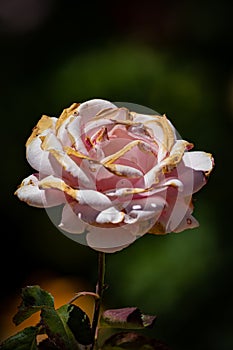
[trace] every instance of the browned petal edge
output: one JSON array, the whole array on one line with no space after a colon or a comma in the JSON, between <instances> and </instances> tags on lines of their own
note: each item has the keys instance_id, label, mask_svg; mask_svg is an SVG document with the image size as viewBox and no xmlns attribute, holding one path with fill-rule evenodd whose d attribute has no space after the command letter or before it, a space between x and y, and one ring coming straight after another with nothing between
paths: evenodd
<instances>
[{"instance_id":1,"label":"browned petal edge","mask_svg":"<svg viewBox=\"0 0 233 350\"><path fill-rule=\"evenodd\" d=\"M67 155L72 156L74 156L78 158L85 159L86 159L97 162L98 163L97 161L96 161L92 158L81 153L73 148L68 146L64 146L64 149Z\"/></svg>"},{"instance_id":2,"label":"browned petal edge","mask_svg":"<svg viewBox=\"0 0 233 350\"><path fill-rule=\"evenodd\" d=\"M162 167L163 174L171 172L180 162L181 161L185 151L188 150L192 149L194 146L193 144L187 141L183 140L183 144L181 145L179 149L172 149L169 156L164 160L164 163Z\"/></svg>"},{"instance_id":3,"label":"browned petal edge","mask_svg":"<svg viewBox=\"0 0 233 350\"><path fill-rule=\"evenodd\" d=\"M164 134L166 135L166 139L165 143L167 147L167 150L169 150L169 152L174 144L174 132L170 124L169 123L167 118L165 114L163 114L163 115L160 120L161 120L161 123L164 130Z\"/></svg>"},{"instance_id":4,"label":"browned petal edge","mask_svg":"<svg viewBox=\"0 0 233 350\"><path fill-rule=\"evenodd\" d=\"M33 140L35 138L43 132L43 131L48 129L52 127L53 123L53 121L50 117L46 115L42 115L41 119L38 122L36 126L32 129L32 133L28 139L26 143L26 146L28 146Z\"/></svg>"},{"instance_id":5,"label":"browned petal edge","mask_svg":"<svg viewBox=\"0 0 233 350\"><path fill-rule=\"evenodd\" d=\"M56 131L58 131L58 130L63 123L69 116L73 114L80 104L81 103L73 103L71 106L63 110L56 124Z\"/></svg>"},{"instance_id":6,"label":"browned petal edge","mask_svg":"<svg viewBox=\"0 0 233 350\"><path fill-rule=\"evenodd\" d=\"M208 171L204 172L204 174L206 178L207 180L210 174L213 170L213 169L215 166L215 164L213 156L211 153L207 153L207 154L210 158L212 163L212 168Z\"/></svg>"},{"instance_id":7,"label":"browned petal edge","mask_svg":"<svg viewBox=\"0 0 233 350\"><path fill-rule=\"evenodd\" d=\"M68 185L63 181L58 182L51 180L47 179L49 180L43 179L39 184L39 188L42 189L56 189L61 191L68 195L75 200L76 200L78 190L76 190L70 186Z\"/></svg>"},{"instance_id":8,"label":"browned petal edge","mask_svg":"<svg viewBox=\"0 0 233 350\"><path fill-rule=\"evenodd\" d=\"M167 233L164 225L160 222L156 222L155 225L154 224L152 228L150 228L150 231L149 229L148 233L158 235L165 235Z\"/></svg>"}]
</instances>

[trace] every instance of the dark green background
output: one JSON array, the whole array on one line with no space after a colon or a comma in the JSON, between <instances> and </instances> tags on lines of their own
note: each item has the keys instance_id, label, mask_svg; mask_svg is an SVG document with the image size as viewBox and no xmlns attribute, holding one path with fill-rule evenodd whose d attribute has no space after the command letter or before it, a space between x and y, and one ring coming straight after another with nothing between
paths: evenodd
<instances>
[{"instance_id":1,"label":"dark green background","mask_svg":"<svg viewBox=\"0 0 233 350\"><path fill-rule=\"evenodd\" d=\"M229 1L191 1L187 2L169 1L100 2L56 1L32 1L33 7L27 0L7 1L0 1L0 38L1 50L0 61L1 155L1 303L5 304L6 296L14 297L33 271L47 270L62 276L79 276L95 287L97 253L88 248L78 245L61 234L52 224L44 210L30 207L18 200L13 194L20 181L32 172L26 161L24 143L42 114L58 116L64 107L93 98L102 98L114 101L125 101L146 106L168 116L184 139L193 142L196 150L203 150L213 153L216 165L209 182L195 197L195 215L200 223L200 228L163 237L147 235L122 252L107 256L107 281L110 286L105 295L105 304L110 307L137 306L147 313L155 313L159 316L156 329L148 335L163 339L175 350L227 350L233 348L232 324L232 293L233 241L231 223L232 181L231 177L232 155L233 86L232 58L233 35L232 14L233 8Z\"/></svg>"}]
</instances>

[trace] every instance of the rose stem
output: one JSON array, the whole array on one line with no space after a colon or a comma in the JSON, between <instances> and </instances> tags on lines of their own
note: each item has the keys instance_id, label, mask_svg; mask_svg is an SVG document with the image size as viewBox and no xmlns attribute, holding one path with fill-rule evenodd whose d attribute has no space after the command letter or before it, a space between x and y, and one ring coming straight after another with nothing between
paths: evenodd
<instances>
[{"instance_id":1,"label":"rose stem","mask_svg":"<svg viewBox=\"0 0 233 350\"><path fill-rule=\"evenodd\" d=\"M105 266L105 253L99 251L98 256L98 281L96 287L96 293L99 297L100 298L95 300L95 305L93 318L92 327L92 336L93 341L92 345L91 350L94 349L94 346L97 339L98 324L100 311L101 304L103 295L104 287Z\"/></svg>"}]
</instances>

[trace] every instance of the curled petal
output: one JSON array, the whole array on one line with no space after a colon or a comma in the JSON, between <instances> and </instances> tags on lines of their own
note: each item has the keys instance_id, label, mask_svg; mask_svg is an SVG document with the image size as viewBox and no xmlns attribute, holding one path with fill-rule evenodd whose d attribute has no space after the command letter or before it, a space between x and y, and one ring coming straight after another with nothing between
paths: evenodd
<instances>
[{"instance_id":1,"label":"curled petal","mask_svg":"<svg viewBox=\"0 0 233 350\"><path fill-rule=\"evenodd\" d=\"M39 136L44 132L46 132L47 133L52 131L53 133L55 130L55 126L58 119L56 118L52 118L45 115L44 114L33 129L31 136L28 139L26 143L26 146L28 146L33 140Z\"/></svg>"},{"instance_id":2,"label":"curled petal","mask_svg":"<svg viewBox=\"0 0 233 350\"><path fill-rule=\"evenodd\" d=\"M193 145L183 140L178 140L174 145L171 151L169 156L155 166L145 174L144 178L144 182L146 186L146 187L150 187L154 184L157 184L159 181L159 175L162 173L168 173L172 171L178 165L182 158L185 150Z\"/></svg>"},{"instance_id":3,"label":"curled petal","mask_svg":"<svg viewBox=\"0 0 233 350\"><path fill-rule=\"evenodd\" d=\"M101 163L103 164L107 164L107 165L111 164L123 156L135 147L137 147L145 152L149 152L153 153L154 152L154 148L153 150L152 146L141 140L135 140L131 142L126 144L125 146L118 151L113 154L102 159ZM121 142L122 144L122 141Z\"/></svg>"},{"instance_id":4,"label":"curled petal","mask_svg":"<svg viewBox=\"0 0 233 350\"><path fill-rule=\"evenodd\" d=\"M110 102L105 100L99 99L93 99L86 102L80 104L80 105L78 108L78 113L85 123L91 119L91 118L95 117L97 113L98 113L102 110L108 108L116 108L116 106Z\"/></svg>"},{"instance_id":5,"label":"curled petal","mask_svg":"<svg viewBox=\"0 0 233 350\"><path fill-rule=\"evenodd\" d=\"M75 117L67 126L67 131L72 141L72 145L74 145L75 149L79 152L87 155L88 154L87 149L83 141L85 137L84 126L83 122L80 117Z\"/></svg>"},{"instance_id":6,"label":"curled petal","mask_svg":"<svg viewBox=\"0 0 233 350\"><path fill-rule=\"evenodd\" d=\"M104 210L112 206L112 203L110 199L106 196L100 192L93 190L79 190L77 194L77 199L80 204L86 205L96 210Z\"/></svg>"},{"instance_id":7,"label":"curled petal","mask_svg":"<svg viewBox=\"0 0 233 350\"><path fill-rule=\"evenodd\" d=\"M21 201L23 201L32 206L41 208L45 207L50 207L54 206L59 205L65 202L65 198L63 193L54 189L46 189L46 190L38 188L39 180L38 182L38 177L34 175L32 175L23 180L23 181L20 186L16 191L15 193Z\"/></svg>"},{"instance_id":8,"label":"curled petal","mask_svg":"<svg viewBox=\"0 0 233 350\"><path fill-rule=\"evenodd\" d=\"M64 121L59 127L57 130L57 131L56 135L61 142L63 146L64 147L73 145L72 144L72 139L69 134L67 130L67 127L71 122L74 118L73 114L66 119Z\"/></svg>"},{"instance_id":9,"label":"curled petal","mask_svg":"<svg viewBox=\"0 0 233 350\"><path fill-rule=\"evenodd\" d=\"M189 167L197 171L202 171L207 175L209 175L213 168L213 165L214 163L212 155L209 153L204 152L200 151L194 151L192 152L186 152L183 157L183 159L185 166Z\"/></svg>"},{"instance_id":10,"label":"curled petal","mask_svg":"<svg viewBox=\"0 0 233 350\"><path fill-rule=\"evenodd\" d=\"M96 221L99 224L111 223L115 224L119 223L123 221L125 215L124 212L122 212L118 210L114 207L111 207L105 210L104 210L97 216Z\"/></svg>"},{"instance_id":11,"label":"curled petal","mask_svg":"<svg viewBox=\"0 0 233 350\"><path fill-rule=\"evenodd\" d=\"M123 107L121 108L117 108L115 105L114 107L106 108L97 113L95 119L105 119L114 120L118 122L127 121L132 119L130 113L128 109Z\"/></svg>"},{"instance_id":12,"label":"curled petal","mask_svg":"<svg viewBox=\"0 0 233 350\"><path fill-rule=\"evenodd\" d=\"M173 178L169 179L166 179L164 182L160 183L160 187L165 187L165 188L169 186L173 187L178 189L179 192L183 192L184 186L182 182L179 179Z\"/></svg>"},{"instance_id":13,"label":"curled petal","mask_svg":"<svg viewBox=\"0 0 233 350\"><path fill-rule=\"evenodd\" d=\"M46 116L42 116L42 117L33 131L26 144L26 157L28 162L35 170L43 172L45 174L54 174L54 168L49 159L49 153L44 151L41 147L42 141L40 136L52 135L55 129L55 125L58 118L51 118Z\"/></svg>"},{"instance_id":14,"label":"curled petal","mask_svg":"<svg viewBox=\"0 0 233 350\"><path fill-rule=\"evenodd\" d=\"M129 166L118 164L108 164L110 165L105 165L105 168L116 175L121 176L123 176L129 178L141 178L143 175L143 173L139 170Z\"/></svg>"},{"instance_id":15,"label":"curled petal","mask_svg":"<svg viewBox=\"0 0 233 350\"><path fill-rule=\"evenodd\" d=\"M72 160L68 154L64 151L63 150L62 146L59 141L55 136L56 135L47 135L44 139L41 146L44 150L48 151L56 160L61 167L63 169L70 174L75 178L79 179L79 186L88 186L90 187L92 182L90 178L82 168L78 166L76 162ZM61 170L59 175L63 175L62 174Z\"/></svg>"},{"instance_id":16,"label":"curled petal","mask_svg":"<svg viewBox=\"0 0 233 350\"><path fill-rule=\"evenodd\" d=\"M116 197L114 196L121 197L125 197L131 195L144 193L149 191L148 189L138 188L120 188L116 189L112 189L105 192L105 194L109 197Z\"/></svg>"},{"instance_id":17,"label":"curled petal","mask_svg":"<svg viewBox=\"0 0 233 350\"><path fill-rule=\"evenodd\" d=\"M77 109L80 104L78 103L73 103L71 106L63 110L60 116L57 121L56 125L56 129L57 133L58 133L61 126L66 122L68 118L76 113L77 113Z\"/></svg>"},{"instance_id":18,"label":"curled petal","mask_svg":"<svg viewBox=\"0 0 233 350\"><path fill-rule=\"evenodd\" d=\"M157 115L143 115L135 113L134 117L134 121L137 122L143 122L144 125L149 131L150 129L149 133L152 133L155 141L159 144L158 158L159 163L166 156L167 152L170 152L176 140L176 136L175 131L173 127L164 114L163 116Z\"/></svg>"},{"instance_id":19,"label":"curled petal","mask_svg":"<svg viewBox=\"0 0 233 350\"><path fill-rule=\"evenodd\" d=\"M59 151L63 151L63 146L59 139L58 140L57 136L52 133L48 133L48 134L44 136L40 136L41 142L42 140L41 147L42 149L46 151L50 151L51 149L55 149Z\"/></svg>"},{"instance_id":20,"label":"curled petal","mask_svg":"<svg viewBox=\"0 0 233 350\"><path fill-rule=\"evenodd\" d=\"M112 202L111 201L108 197L101 193L97 191L93 190L79 190L75 189L68 185L62 180L53 176L48 176L40 181L39 184L40 188L46 189L47 188L52 188L57 189L63 192L68 195L82 205L86 205L96 210L103 210L108 208L112 206Z\"/></svg>"}]
</instances>

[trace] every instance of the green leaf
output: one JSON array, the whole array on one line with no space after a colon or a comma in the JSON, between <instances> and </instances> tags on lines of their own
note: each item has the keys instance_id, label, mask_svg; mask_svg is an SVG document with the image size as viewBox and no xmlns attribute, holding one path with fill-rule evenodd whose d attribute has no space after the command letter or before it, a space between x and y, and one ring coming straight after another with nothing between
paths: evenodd
<instances>
[{"instance_id":1,"label":"green leaf","mask_svg":"<svg viewBox=\"0 0 233 350\"><path fill-rule=\"evenodd\" d=\"M144 336L134 332L123 332L112 335L109 339L106 340L104 344L101 348L101 350L119 350L123 349L140 350L171 350L167 345L160 341L156 339L150 339Z\"/></svg>"},{"instance_id":2,"label":"green leaf","mask_svg":"<svg viewBox=\"0 0 233 350\"><path fill-rule=\"evenodd\" d=\"M77 306L73 304L69 305L68 305L67 309L69 313L69 317L67 322L75 337L78 343L82 344L83 345L87 345L92 343L92 337L91 326L90 321L86 313Z\"/></svg>"},{"instance_id":3,"label":"green leaf","mask_svg":"<svg viewBox=\"0 0 233 350\"><path fill-rule=\"evenodd\" d=\"M1 345L1 349L4 350L37 350L36 340L36 336L38 331L38 327L28 327L23 330L10 337L4 341Z\"/></svg>"},{"instance_id":4,"label":"green leaf","mask_svg":"<svg viewBox=\"0 0 233 350\"><path fill-rule=\"evenodd\" d=\"M17 325L18 325L26 319L30 317L31 315L45 307L49 306L50 307L54 307L54 300L51 294L44 290L39 287L41 286L36 285L34 286L28 286L22 289L22 294L21 292L22 300L22 301L15 316L14 315L13 322Z\"/></svg>"},{"instance_id":5,"label":"green leaf","mask_svg":"<svg viewBox=\"0 0 233 350\"><path fill-rule=\"evenodd\" d=\"M142 314L140 310L136 307L127 307L129 308L113 309L104 311L101 316L100 325L102 327L107 327L127 329L142 329L147 327L151 327L155 324L156 316L146 315Z\"/></svg>"},{"instance_id":6,"label":"green leaf","mask_svg":"<svg viewBox=\"0 0 233 350\"><path fill-rule=\"evenodd\" d=\"M70 305L66 304L56 310L53 308L48 307L41 310L41 322L45 328L48 336L51 341L56 345L57 349L68 350L75 350L80 349L74 335L68 325L68 321L70 316Z\"/></svg>"}]
</instances>

